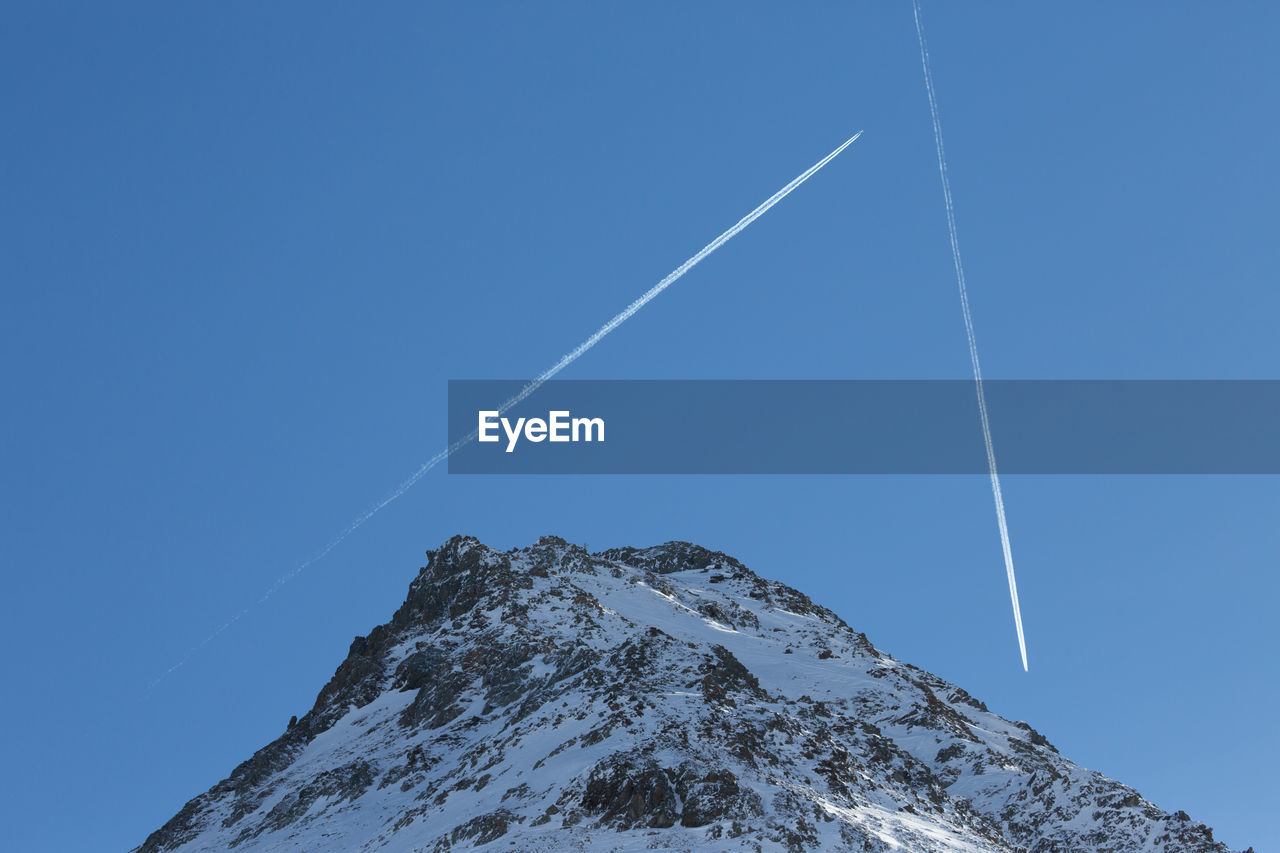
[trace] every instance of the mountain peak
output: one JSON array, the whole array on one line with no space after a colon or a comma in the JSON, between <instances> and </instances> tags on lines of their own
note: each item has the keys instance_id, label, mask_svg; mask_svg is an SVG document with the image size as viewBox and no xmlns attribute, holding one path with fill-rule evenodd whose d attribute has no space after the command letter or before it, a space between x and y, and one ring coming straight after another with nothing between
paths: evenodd
<instances>
[{"instance_id":1,"label":"mountain peak","mask_svg":"<svg viewBox=\"0 0 1280 853\"><path fill-rule=\"evenodd\" d=\"M353 640L347 655L306 714L148 838L139 851L376 850L806 850L1038 851L1097 850L1225 851L1203 824L1161 811L1128 787L1071 763L1027 723L1003 720L966 691L880 652L831 612L797 590L755 574L733 557L686 542L596 552L550 535L525 548L498 552L473 537L457 536L431 552L390 621Z\"/></svg>"}]
</instances>

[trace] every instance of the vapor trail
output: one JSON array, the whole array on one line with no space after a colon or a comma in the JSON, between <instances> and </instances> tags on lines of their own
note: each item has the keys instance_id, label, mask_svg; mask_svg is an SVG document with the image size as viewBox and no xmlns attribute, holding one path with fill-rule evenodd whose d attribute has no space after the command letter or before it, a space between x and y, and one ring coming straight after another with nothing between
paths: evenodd
<instances>
[{"instance_id":1,"label":"vapor trail","mask_svg":"<svg viewBox=\"0 0 1280 853\"><path fill-rule=\"evenodd\" d=\"M913 12L920 48L923 73L930 106L939 169L943 191L952 256L957 280L976 390L990 476L1017 634L1024 671L1028 670L1027 655L1005 511L995 457L981 370L959 246L954 209L939 114L920 9L919 0L913 0Z\"/></svg>"},{"instance_id":2,"label":"vapor trail","mask_svg":"<svg viewBox=\"0 0 1280 853\"><path fill-rule=\"evenodd\" d=\"M834 150L794 179L631 303L581 343L528 383L516 394L503 403L498 410L501 415L528 397L542 385L570 365L695 266L760 217L820 170L861 136L863 131L859 131ZM477 438L479 430L474 430L430 458L388 495L363 512L313 556L277 579L254 604L243 609L222 624L152 682L150 689L181 667L195 654L257 606L269 599L277 590L311 565L322 559L343 541L385 507L403 495L427 473L459 449Z\"/></svg>"}]
</instances>

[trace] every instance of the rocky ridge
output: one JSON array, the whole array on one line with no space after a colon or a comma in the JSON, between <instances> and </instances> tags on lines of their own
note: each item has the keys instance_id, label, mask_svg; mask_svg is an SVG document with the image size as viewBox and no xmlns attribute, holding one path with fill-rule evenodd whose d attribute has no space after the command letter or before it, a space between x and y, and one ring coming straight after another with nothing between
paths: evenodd
<instances>
[{"instance_id":1,"label":"rocky ridge","mask_svg":"<svg viewBox=\"0 0 1280 853\"><path fill-rule=\"evenodd\" d=\"M469 537L456 537L431 553L392 619L356 640L308 713L152 834L136 851L265 851L638 850L760 851L852 850L1221 853L1210 829L1181 813L1167 814L1127 786L1071 763L1029 725L999 717L964 690L882 653L830 611L788 586L761 578L730 556L682 542L593 553L552 536L526 548L498 552Z\"/></svg>"}]
</instances>

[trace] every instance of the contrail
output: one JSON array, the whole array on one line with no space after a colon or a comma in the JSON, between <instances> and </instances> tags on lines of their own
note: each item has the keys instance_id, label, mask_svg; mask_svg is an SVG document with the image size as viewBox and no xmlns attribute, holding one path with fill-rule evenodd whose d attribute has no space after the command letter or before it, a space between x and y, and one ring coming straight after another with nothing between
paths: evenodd
<instances>
[{"instance_id":1,"label":"contrail","mask_svg":"<svg viewBox=\"0 0 1280 853\"><path fill-rule=\"evenodd\" d=\"M978 402L987 459L1018 639L1024 671L1028 670L1027 656L1011 549L1001 488L996 463L981 370L958 240L957 229L937 103L921 16L919 0L913 0L913 13L920 47L922 67L930 106L939 169L944 196L950 243L961 302Z\"/></svg>"},{"instance_id":2,"label":"contrail","mask_svg":"<svg viewBox=\"0 0 1280 853\"><path fill-rule=\"evenodd\" d=\"M834 150L794 179L631 303L581 343L540 374L499 407L499 415L504 413L530 396L542 385L570 365L695 266L763 215L825 166L861 136L861 129ZM474 430L430 458L388 495L363 512L313 556L276 580L252 606L243 609L222 624L152 682L150 690L170 674L183 666L195 654L246 615L250 610L266 601L281 587L311 565L322 559L348 537L385 507L403 495L431 470L459 449L477 438L478 430Z\"/></svg>"}]
</instances>

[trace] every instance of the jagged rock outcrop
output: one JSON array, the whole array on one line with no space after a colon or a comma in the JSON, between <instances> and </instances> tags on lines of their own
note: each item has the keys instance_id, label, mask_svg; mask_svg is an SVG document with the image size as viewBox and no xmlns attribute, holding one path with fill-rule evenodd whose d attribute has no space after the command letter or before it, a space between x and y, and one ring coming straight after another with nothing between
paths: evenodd
<instances>
[{"instance_id":1,"label":"jagged rock outcrop","mask_svg":"<svg viewBox=\"0 0 1280 853\"><path fill-rule=\"evenodd\" d=\"M553 536L527 548L500 553L469 537L456 537L431 553L392 620L357 638L308 713L150 836L137 851L445 851L477 848L522 850L696 850L1135 851L1223 853L1209 829L1180 812L1169 815L1119 783L1072 764L1028 724L1003 720L963 690L882 653L831 612L790 587L761 578L731 557L686 543L590 553Z\"/></svg>"}]
</instances>

